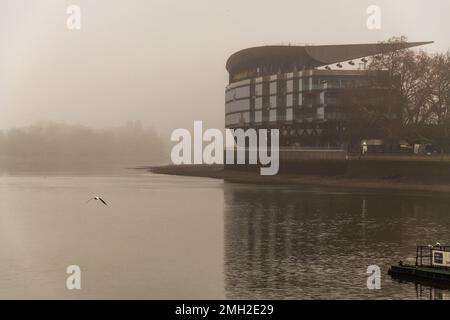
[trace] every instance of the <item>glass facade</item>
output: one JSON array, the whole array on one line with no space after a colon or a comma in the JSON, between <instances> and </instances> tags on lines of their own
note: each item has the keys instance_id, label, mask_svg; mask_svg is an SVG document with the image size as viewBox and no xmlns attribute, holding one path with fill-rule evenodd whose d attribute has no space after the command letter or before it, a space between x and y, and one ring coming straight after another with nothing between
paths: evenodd
<instances>
[{"instance_id":1,"label":"glass facade","mask_svg":"<svg viewBox=\"0 0 450 320\"><path fill-rule=\"evenodd\" d=\"M339 98L339 92L349 86L360 86L366 84L368 80L368 75L366 71L356 70L314 70L300 71L254 78L232 83L226 88L225 97L225 124L227 128L264 128L268 129L276 128L285 133L282 137L281 143L287 146L293 145L308 146L339 146L342 142L341 138L343 126L341 122L346 118L340 107L342 103Z\"/></svg>"}]
</instances>

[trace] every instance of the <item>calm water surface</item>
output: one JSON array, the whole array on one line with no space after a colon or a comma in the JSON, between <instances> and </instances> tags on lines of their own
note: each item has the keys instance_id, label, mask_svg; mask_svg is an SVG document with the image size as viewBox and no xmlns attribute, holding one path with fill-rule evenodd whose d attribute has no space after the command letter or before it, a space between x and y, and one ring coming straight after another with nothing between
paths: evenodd
<instances>
[{"instance_id":1,"label":"calm water surface","mask_svg":"<svg viewBox=\"0 0 450 320\"><path fill-rule=\"evenodd\" d=\"M220 299L224 298L343 299L421 299L450 297L450 292L393 280L386 274L390 264L414 258L416 244L450 243L450 199L445 195L377 191L324 189L313 187L275 186L235 184L211 179L157 175L138 171L128 171L115 174L81 175L0 175L0 298L57 298ZM80 266L82 273L82 288L79 292L66 290L66 267L74 264ZM379 265L382 273L382 290L367 290L367 265ZM109 202L109 207L87 199L99 194Z\"/></svg>"}]
</instances>

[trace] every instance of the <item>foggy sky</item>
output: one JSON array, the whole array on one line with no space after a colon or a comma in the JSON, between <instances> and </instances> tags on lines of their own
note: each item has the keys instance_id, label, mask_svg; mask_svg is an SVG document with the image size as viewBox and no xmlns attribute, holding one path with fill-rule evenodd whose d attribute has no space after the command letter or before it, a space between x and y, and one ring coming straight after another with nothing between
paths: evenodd
<instances>
[{"instance_id":1,"label":"foggy sky","mask_svg":"<svg viewBox=\"0 0 450 320\"><path fill-rule=\"evenodd\" d=\"M410 41L434 40L435 44L423 48L430 52L444 52L450 48L450 0L347 0L343 1L329 0L279 0L275 1L251 0L94 0L0 0L0 130L27 125L42 120L78 123L95 127L119 126L127 121L140 119L144 125L152 126L165 137L174 129L181 127L192 128L193 120L205 120L205 126L222 128L224 124L224 90L227 83L226 60L234 52L247 47L283 43L338 44L382 41L394 36L407 35ZM382 8L382 29L374 31L366 28L366 8L373 3ZM66 9L71 3L81 6L81 31L69 31L66 26Z\"/></svg>"}]
</instances>

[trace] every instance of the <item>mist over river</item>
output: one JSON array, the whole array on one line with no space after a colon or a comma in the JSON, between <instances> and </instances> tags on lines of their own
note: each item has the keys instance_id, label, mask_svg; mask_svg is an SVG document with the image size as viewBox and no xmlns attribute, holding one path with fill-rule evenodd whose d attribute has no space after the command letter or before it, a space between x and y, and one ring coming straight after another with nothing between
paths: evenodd
<instances>
[{"instance_id":1,"label":"mist over river","mask_svg":"<svg viewBox=\"0 0 450 320\"><path fill-rule=\"evenodd\" d=\"M208 178L170 176L126 169L104 172L46 172L4 173L0 177L0 299L23 298L27 299L48 298L76 299L87 298L164 299L278 298L283 299L381 299L447 298L450 292L396 281L387 275L388 267L400 260L413 261L416 245L439 242L449 244L450 202L446 194L435 194L279 185L236 184ZM66 267L77 264L81 270L81 290L67 290L66 285ZM380 291L366 289L368 265L378 265L382 271ZM97 201L85 202L97 194L109 202L107 207Z\"/></svg>"}]
</instances>

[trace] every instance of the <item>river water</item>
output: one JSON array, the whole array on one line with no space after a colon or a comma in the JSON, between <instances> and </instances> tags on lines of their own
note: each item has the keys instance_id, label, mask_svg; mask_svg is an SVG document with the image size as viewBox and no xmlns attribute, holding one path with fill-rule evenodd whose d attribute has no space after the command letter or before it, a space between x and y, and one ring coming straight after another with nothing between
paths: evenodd
<instances>
[{"instance_id":1,"label":"river water","mask_svg":"<svg viewBox=\"0 0 450 320\"><path fill-rule=\"evenodd\" d=\"M450 244L450 201L447 195L384 191L331 189L327 188L238 184L204 178L168 176L129 170L106 174L20 174L0 176L0 298L49 299L111 298L136 299L257 299L422 299L450 297L450 291L393 280L387 273L388 267L400 261L414 261L416 245L433 243ZM81 290L68 290L66 286L66 268L75 264L81 269ZM367 268L372 264L381 268L381 290L367 289ZM97 201L85 202L97 194L109 202L107 207Z\"/></svg>"}]
</instances>

